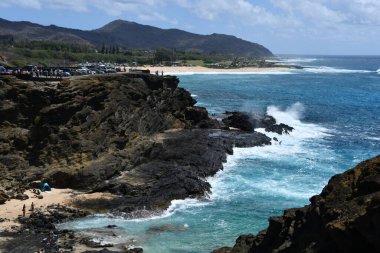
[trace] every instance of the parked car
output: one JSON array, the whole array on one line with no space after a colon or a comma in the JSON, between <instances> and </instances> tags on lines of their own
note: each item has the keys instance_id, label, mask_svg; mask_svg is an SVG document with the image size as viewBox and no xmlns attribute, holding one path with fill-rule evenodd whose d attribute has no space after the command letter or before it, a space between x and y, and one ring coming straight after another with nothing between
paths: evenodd
<instances>
[{"instance_id":1,"label":"parked car","mask_svg":"<svg viewBox=\"0 0 380 253\"><path fill-rule=\"evenodd\" d=\"M107 68L105 72L108 73L116 73L116 70L112 68Z\"/></svg>"},{"instance_id":2,"label":"parked car","mask_svg":"<svg viewBox=\"0 0 380 253\"><path fill-rule=\"evenodd\" d=\"M89 69L84 67L81 68L76 70L76 72L80 74L81 75L85 75L89 74Z\"/></svg>"}]
</instances>

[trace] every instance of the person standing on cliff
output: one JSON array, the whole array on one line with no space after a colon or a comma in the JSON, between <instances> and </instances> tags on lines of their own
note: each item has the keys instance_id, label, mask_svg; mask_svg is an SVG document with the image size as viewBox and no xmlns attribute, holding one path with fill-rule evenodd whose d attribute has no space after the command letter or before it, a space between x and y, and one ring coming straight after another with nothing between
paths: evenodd
<instances>
[{"instance_id":1,"label":"person standing on cliff","mask_svg":"<svg viewBox=\"0 0 380 253\"><path fill-rule=\"evenodd\" d=\"M34 212L34 203L32 202L30 211L33 212Z\"/></svg>"},{"instance_id":2,"label":"person standing on cliff","mask_svg":"<svg viewBox=\"0 0 380 253\"><path fill-rule=\"evenodd\" d=\"M22 210L23 214L23 217L25 217L26 213L26 207L24 203Z\"/></svg>"}]
</instances>

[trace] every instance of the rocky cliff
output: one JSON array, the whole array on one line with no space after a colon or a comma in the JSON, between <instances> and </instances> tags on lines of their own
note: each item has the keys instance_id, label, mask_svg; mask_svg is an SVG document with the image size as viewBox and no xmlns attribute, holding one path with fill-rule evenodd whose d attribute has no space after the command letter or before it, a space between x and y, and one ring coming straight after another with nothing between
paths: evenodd
<instances>
[{"instance_id":1,"label":"rocky cliff","mask_svg":"<svg viewBox=\"0 0 380 253\"><path fill-rule=\"evenodd\" d=\"M314 196L310 199L311 204L301 208L287 209L282 216L269 218L269 227L256 235L243 235L238 238L233 248L226 247L214 251L214 253L235 253L294 252L380 252L380 156L363 162L354 168L331 178L328 184L322 191L320 195Z\"/></svg>"},{"instance_id":2,"label":"rocky cliff","mask_svg":"<svg viewBox=\"0 0 380 253\"><path fill-rule=\"evenodd\" d=\"M162 77L146 74L126 74L103 76L74 78L60 82L38 82L24 81L11 77L3 77L0 83L0 202L17 197L21 198L24 190L36 185L35 180L47 181L55 188L69 188L93 192L109 192L119 196L102 205L113 211L117 210L127 212L143 209L153 210L166 208L172 199L191 197L201 197L210 190L210 186L204 179L220 170L227 154L232 154L232 146L250 146L270 144L270 138L257 132L229 131L221 130L221 123L210 118L205 108L193 106L196 102L186 90L178 87L178 78L169 76Z\"/></svg>"}]
</instances>

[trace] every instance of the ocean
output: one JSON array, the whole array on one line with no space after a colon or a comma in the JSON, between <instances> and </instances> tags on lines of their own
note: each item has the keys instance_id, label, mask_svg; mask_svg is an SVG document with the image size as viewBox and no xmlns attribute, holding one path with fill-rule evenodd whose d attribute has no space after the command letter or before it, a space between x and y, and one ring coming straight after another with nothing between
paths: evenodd
<instances>
[{"instance_id":1,"label":"ocean","mask_svg":"<svg viewBox=\"0 0 380 253\"><path fill-rule=\"evenodd\" d=\"M232 246L240 234L254 234L267 227L269 217L281 215L284 209L303 206L309 203L310 197L321 192L331 176L351 168L359 162L379 154L380 150L380 75L377 71L380 67L380 57L360 56L281 56L281 63L308 67L301 70L291 70L271 72L223 74L207 73L203 74L191 73L180 75L180 86L189 90L198 102L198 106L206 107L211 114L219 114L224 112L237 110L257 114L267 113L275 117L277 121L295 127L294 131L288 135L266 134L272 137L277 137L282 143L265 147L243 148L234 148L234 155L228 157L223 170L208 179L212 187L212 194L206 200L175 200L164 214L145 219L134 219L130 220L104 215L97 215L61 225L61 227L77 230L86 233L93 234L95 229L116 223L121 229L118 237L98 237L101 241L114 243L127 241L137 247L143 247L146 253L204 253L223 246ZM157 228L165 228L157 233Z\"/></svg>"}]
</instances>

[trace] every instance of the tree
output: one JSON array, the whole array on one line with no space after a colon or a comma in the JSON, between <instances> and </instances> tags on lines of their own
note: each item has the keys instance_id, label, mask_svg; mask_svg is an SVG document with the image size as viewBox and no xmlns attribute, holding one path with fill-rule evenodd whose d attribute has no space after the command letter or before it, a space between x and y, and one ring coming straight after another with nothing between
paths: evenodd
<instances>
[{"instance_id":1,"label":"tree","mask_svg":"<svg viewBox=\"0 0 380 253\"><path fill-rule=\"evenodd\" d=\"M172 57L172 51L166 49L160 48L162 49L157 49L155 53L154 54L154 61L156 62L160 62L171 61Z\"/></svg>"},{"instance_id":2,"label":"tree","mask_svg":"<svg viewBox=\"0 0 380 253\"><path fill-rule=\"evenodd\" d=\"M101 53L104 54L105 52L105 44L104 43L102 44Z\"/></svg>"}]
</instances>

